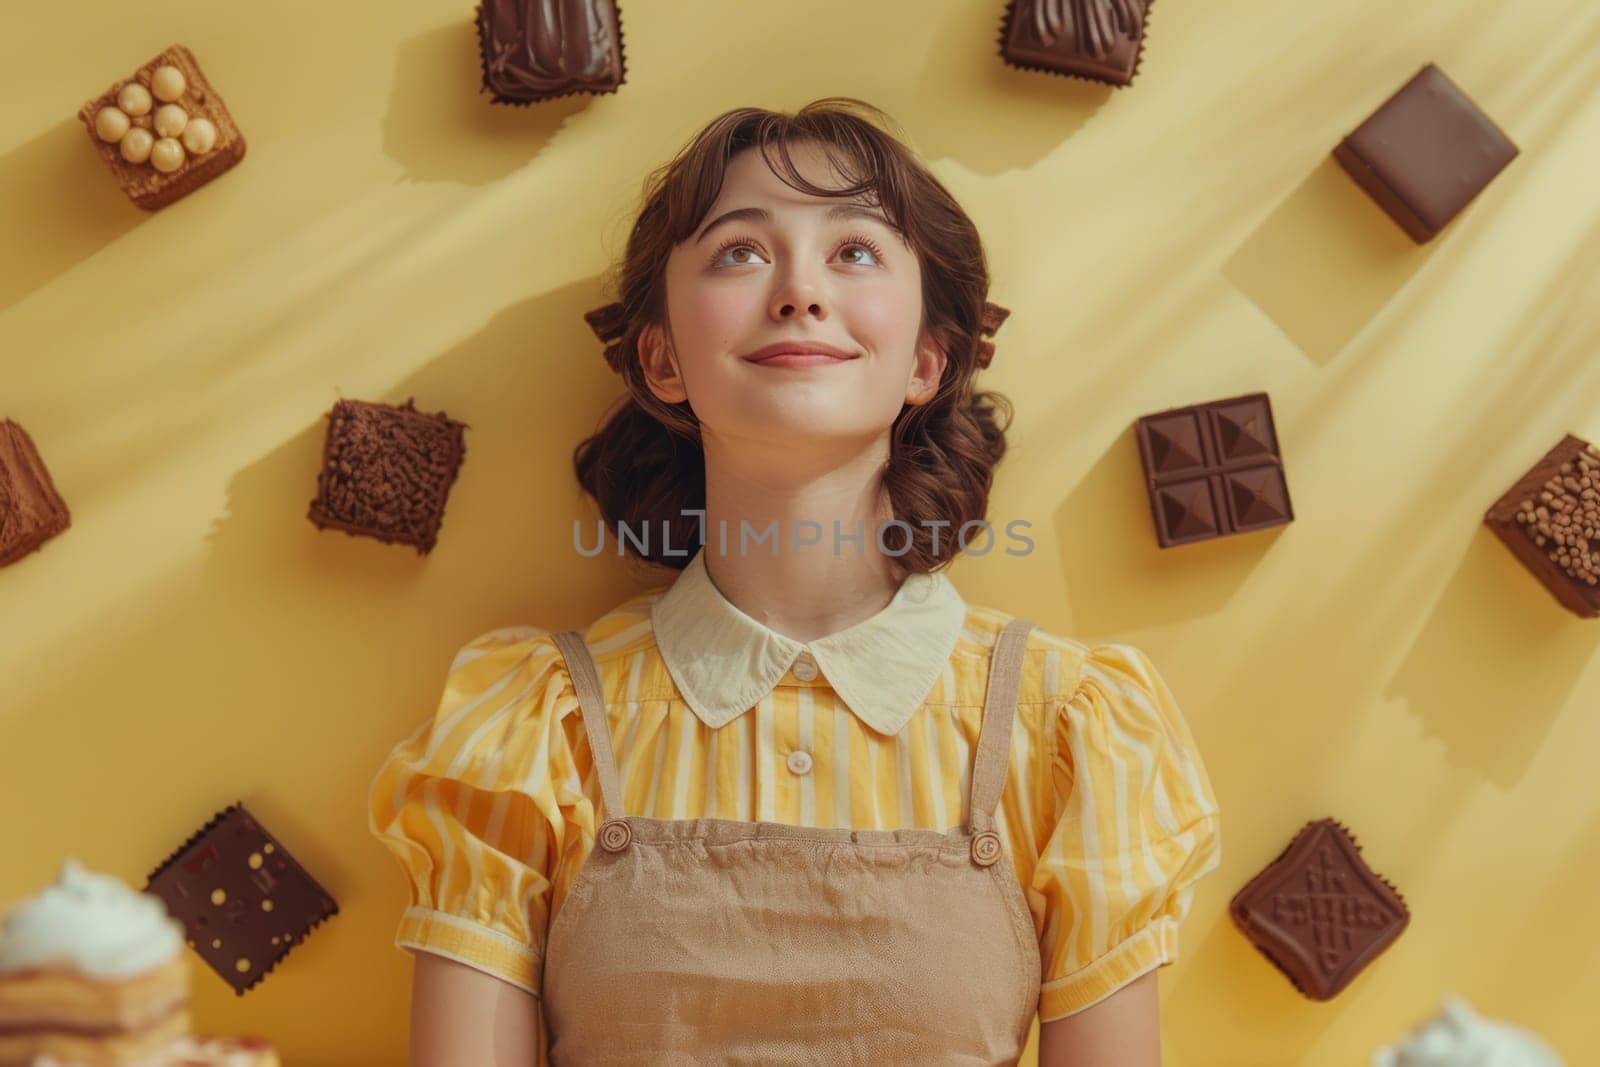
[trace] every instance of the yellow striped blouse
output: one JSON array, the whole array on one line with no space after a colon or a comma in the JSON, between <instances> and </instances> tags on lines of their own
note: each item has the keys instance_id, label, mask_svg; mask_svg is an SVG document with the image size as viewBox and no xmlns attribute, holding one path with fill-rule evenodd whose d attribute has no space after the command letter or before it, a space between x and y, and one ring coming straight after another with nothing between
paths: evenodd
<instances>
[{"instance_id":1,"label":"yellow striped blouse","mask_svg":"<svg viewBox=\"0 0 1600 1067\"><path fill-rule=\"evenodd\" d=\"M598 664L627 813L668 818L716 817L857 828L949 828L963 821L992 643L1011 615L965 603L943 574L909 577L888 607L862 624L806 645L768 629L721 597L698 555L674 582L627 599L583 631ZM1009 766L996 824L1032 914L1043 962L1040 1021L1071 1015L1177 956L1179 925L1191 907L1194 883L1220 861L1219 815L1212 788L1174 696L1143 653L1126 644L1087 645L1034 628L1028 638ZM593 845L603 813L575 689L549 632L515 626L480 635L455 655L438 706L388 756L370 786L369 826L404 869L410 898L394 939L398 947L446 955L538 995L545 931Z\"/></svg>"}]
</instances>

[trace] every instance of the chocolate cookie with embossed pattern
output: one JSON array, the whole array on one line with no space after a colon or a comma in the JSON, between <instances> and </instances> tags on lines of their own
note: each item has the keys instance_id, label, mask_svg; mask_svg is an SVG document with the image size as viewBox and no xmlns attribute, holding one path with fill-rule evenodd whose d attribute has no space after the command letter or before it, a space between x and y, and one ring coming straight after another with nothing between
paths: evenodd
<instances>
[{"instance_id":1,"label":"chocolate cookie with embossed pattern","mask_svg":"<svg viewBox=\"0 0 1600 1067\"><path fill-rule=\"evenodd\" d=\"M1409 922L1409 911L1399 891L1365 864L1359 844L1347 828L1331 818L1309 822L1274 861L1234 896L1229 911L1240 931L1306 996L1323 1002L1335 996L1399 937Z\"/></svg>"}]
</instances>

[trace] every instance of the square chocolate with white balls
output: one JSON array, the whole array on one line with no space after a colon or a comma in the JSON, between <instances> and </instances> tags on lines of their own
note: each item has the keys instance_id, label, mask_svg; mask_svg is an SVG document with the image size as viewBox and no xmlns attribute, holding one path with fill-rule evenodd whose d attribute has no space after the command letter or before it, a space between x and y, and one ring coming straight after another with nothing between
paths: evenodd
<instances>
[{"instance_id":1,"label":"square chocolate with white balls","mask_svg":"<svg viewBox=\"0 0 1600 1067\"><path fill-rule=\"evenodd\" d=\"M183 924L189 944L240 996L255 985L319 924L339 912L334 899L240 803L220 812L150 874L145 891L162 898L172 916Z\"/></svg>"},{"instance_id":2,"label":"square chocolate with white balls","mask_svg":"<svg viewBox=\"0 0 1600 1067\"><path fill-rule=\"evenodd\" d=\"M1600 618L1600 448L1569 433L1489 508L1483 521L1562 605L1581 618Z\"/></svg>"},{"instance_id":3,"label":"square chocolate with white balls","mask_svg":"<svg viewBox=\"0 0 1600 1067\"><path fill-rule=\"evenodd\" d=\"M83 106L78 114L99 154L128 197L139 207L152 212L188 194L235 166L245 155L246 143L225 103L201 70L192 52L183 45L172 45Z\"/></svg>"},{"instance_id":4,"label":"square chocolate with white balls","mask_svg":"<svg viewBox=\"0 0 1600 1067\"><path fill-rule=\"evenodd\" d=\"M1230 904L1230 916L1243 935L1307 997L1324 1002L1335 996L1399 937L1409 923L1410 912L1403 898L1392 885L1365 864L1358 841L1343 824L1326 817L1306 824L1279 856L1236 894Z\"/></svg>"},{"instance_id":5,"label":"square chocolate with white balls","mask_svg":"<svg viewBox=\"0 0 1600 1067\"><path fill-rule=\"evenodd\" d=\"M1134 425L1158 543L1163 548L1286 524L1294 518L1268 394L1254 393L1187 407L1170 409L1140 418Z\"/></svg>"},{"instance_id":6,"label":"square chocolate with white balls","mask_svg":"<svg viewBox=\"0 0 1600 1067\"><path fill-rule=\"evenodd\" d=\"M464 457L466 423L451 419L442 411L432 415L417 411L412 397L402 405L340 399L329 413L317 496L311 503L308 518L319 527L414 546L419 554L427 554L435 546L448 496Z\"/></svg>"}]
</instances>

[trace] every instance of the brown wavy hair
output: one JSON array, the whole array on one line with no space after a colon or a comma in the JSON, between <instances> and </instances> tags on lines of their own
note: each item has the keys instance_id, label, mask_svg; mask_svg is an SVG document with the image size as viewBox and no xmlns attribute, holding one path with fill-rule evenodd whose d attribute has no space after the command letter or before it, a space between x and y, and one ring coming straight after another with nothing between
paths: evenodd
<instances>
[{"instance_id":1,"label":"brown wavy hair","mask_svg":"<svg viewBox=\"0 0 1600 1067\"><path fill-rule=\"evenodd\" d=\"M646 325L665 325L665 267L673 247L693 234L719 196L729 161L746 148L759 148L772 172L792 188L822 197L864 196L888 218L920 259L924 328L943 344L948 359L935 396L922 405L904 405L891 430L891 453L882 479L895 517L911 524L911 544L895 561L909 572L931 572L951 561L959 550L955 535L967 522L984 520L995 467L1004 454L1013 407L1001 393L974 390L974 376L993 359L992 335L1010 312L987 301L989 274L980 237L971 219L910 148L887 130L889 116L863 100L835 96L811 102L792 115L759 108L730 109L709 123L675 158L650 173L623 258L608 281L620 299L584 316L605 347L606 363L622 377L628 391L601 429L578 445L573 457L578 482L596 501L606 527L649 531L647 550L625 539L629 554L681 570L699 539L701 518L683 511L705 508L705 467L699 423L688 402L664 403L649 390L636 346ZM846 186L818 188L798 174L788 147L798 142L819 142ZM667 555L655 532L666 528L678 555ZM945 529L925 527L923 521L948 521ZM899 536L885 538L898 549Z\"/></svg>"}]
</instances>

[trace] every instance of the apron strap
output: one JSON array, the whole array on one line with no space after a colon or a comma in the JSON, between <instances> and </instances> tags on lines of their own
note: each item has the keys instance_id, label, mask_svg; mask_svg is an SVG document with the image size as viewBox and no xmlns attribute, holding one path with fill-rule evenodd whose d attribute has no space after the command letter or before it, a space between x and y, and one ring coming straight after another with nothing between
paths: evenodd
<instances>
[{"instance_id":1,"label":"apron strap","mask_svg":"<svg viewBox=\"0 0 1600 1067\"><path fill-rule=\"evenodd\" d=\"M1036 625L1027 619L1013 618L1000 632L993 647L972 779L969 817L971 833L993 829L994 815L1006 778L1011 746L1010 742L1028 633Z\"/></svg>"},{"instance_id":2,"label":"apron strap","mask_svg":"<svg viewBox=\"0 0 1600 1067\"><path fill-rule=\"evenodd\" d=\"M623 800L613 756L605 705L597 668L580 630L569 630L553 634L553 639L565 660L576 690L590 747L600 784L603 808L602 819L621 818Z\"/></svg>"}]
</instances>

